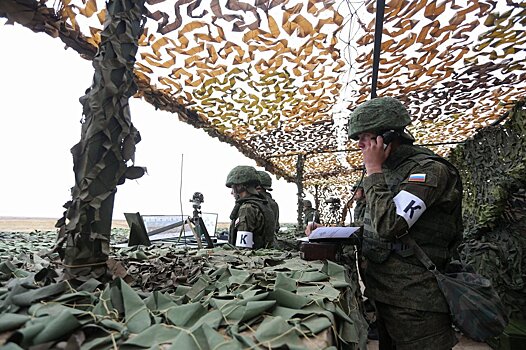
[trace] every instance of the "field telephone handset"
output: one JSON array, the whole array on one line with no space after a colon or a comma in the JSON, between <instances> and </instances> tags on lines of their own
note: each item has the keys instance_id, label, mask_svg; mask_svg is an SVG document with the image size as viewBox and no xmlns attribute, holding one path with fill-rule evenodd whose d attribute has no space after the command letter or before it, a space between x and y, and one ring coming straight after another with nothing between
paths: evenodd
<instances>
[{"instance_id":1,"label":"field telephone handset","mask_svg":"<svg viewBox=\"0 0 526 350\"><path fill-rule=\"evenodd\" d=\"M383 139L384 145L384 150L395 138L395 137L399 136L399 133L397 131L393 130L388 130L381 135Z\"/></svg>"}]
</instances>

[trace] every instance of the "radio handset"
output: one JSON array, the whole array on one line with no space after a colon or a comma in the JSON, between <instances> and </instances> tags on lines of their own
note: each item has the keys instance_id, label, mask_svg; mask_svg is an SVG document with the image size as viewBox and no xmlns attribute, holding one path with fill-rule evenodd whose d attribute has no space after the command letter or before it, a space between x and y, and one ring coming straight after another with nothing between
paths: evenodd
<instances>
[{"instance_id":1,"label":"radio handset","mask_svg":"<svg viewBox=\"0 0 526 350\"><path fill-rule=\"evenodd\" d=\"M399 136L399 133L394 130L388 130L381 135L383 139L384 147L385 150L389 144L395 139L395 137Z\"/></svg>"}]
</instances>

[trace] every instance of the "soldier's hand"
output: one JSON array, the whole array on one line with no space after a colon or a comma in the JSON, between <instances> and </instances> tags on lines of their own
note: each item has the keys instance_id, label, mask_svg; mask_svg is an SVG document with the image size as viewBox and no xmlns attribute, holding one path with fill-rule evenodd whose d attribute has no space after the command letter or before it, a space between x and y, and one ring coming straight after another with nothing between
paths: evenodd
<instances>
[{"instance_id":1,"label":"soldier's hand","mask_svg":"<svg viewBox=\"0 0 526 350\"><path fill-rule=\"evenodd\" d=\"M368 175L375 173L382 173L382 165L388 157L390 153L392 144L389 144L385 149L382 137L379 136L375 138L371 138L370 142L362 151L364 159L364 163Z\"/></svg>"},{"instance_id":2,"label":"soldier's hand","mask_svg":"<svg viewBox=\"0 0 526 350\"><path fill-rule=\"evenodd\" d=\"M312 232L313 231L317 228L322 226L314 222L309 222L306 227L305 230L306 237L307 236L309 236Z\"/></svg>"}]
</instances>

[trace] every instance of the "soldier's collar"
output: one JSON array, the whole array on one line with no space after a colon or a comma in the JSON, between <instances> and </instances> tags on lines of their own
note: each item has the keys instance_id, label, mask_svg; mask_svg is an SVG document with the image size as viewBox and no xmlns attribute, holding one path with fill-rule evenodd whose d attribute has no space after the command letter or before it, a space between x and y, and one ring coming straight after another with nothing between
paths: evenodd
<instances>
[{"instance_id":1,"label":"soldier's collar","mask_svg":"<svg viewBox=\"0 0 526 350\"><path fill-rule=\"evenodd\" d=\"M267 202L267 199L262 195L258 193L259 194L253 194L249 193L248 195L244 197L237 200L236 199L236 203L243 203L247 201L256 201Z\"/></svg>"},{"instance_id":2,"label":"soldier's collar","mask_svg":"<svg viewBox=\"0 0 526 350\"><path fill-rule=\"evenodd\" d=\"M414 145L406 144L400 144L389 156L387 160L384 162L383 167L389 169L393 169L397 167L408 158L417 154L428 154L432 155L434 153L429 150L423 147Z\"/></svg>"}]
</instances>

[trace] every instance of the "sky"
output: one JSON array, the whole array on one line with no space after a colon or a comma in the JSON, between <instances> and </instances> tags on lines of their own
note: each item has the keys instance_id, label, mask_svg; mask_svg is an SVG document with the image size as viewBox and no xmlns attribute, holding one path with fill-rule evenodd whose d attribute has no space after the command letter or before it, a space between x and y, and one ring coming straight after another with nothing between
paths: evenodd
<instances>
[{"instance_id":1,"label":"sky","mask_svg":"<svg viewBox=\"0 0 526 350\"><path fill-rule=\"evenodd\" d=\"M73 162L70 150L80 140L82 109L79 99L91 84L94 71L90 61L83 59L73 49L66 49L61 39L54 39L43 33L35 33L19 25L3 25L4 21L0 21L0 41L3 47L0 60L0 216L60 218L64 210L61 205L71 199L70 190L74 183ZM233 147L210 136L201 130L179 121L177 115L155 109L143 100L132 98L130 102L132 121L143 139L137 146L134 164L147 167L148 174L136 180L128 180L117 188L113 219L124 219L124 212L139 212L143 215L192 215L193 208L190 200L195 192L201 192L205 198L200 210L206 213L218 213L218 222L228 222L234 200L225 184L228 172L237 165L250 165L263 170ZM295 223L297 215L297 186L271 176L273 180L273 197L280 205L280 223ZM314 199L308 193L306 199Z\"/></svg>"}]
</instances>

